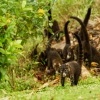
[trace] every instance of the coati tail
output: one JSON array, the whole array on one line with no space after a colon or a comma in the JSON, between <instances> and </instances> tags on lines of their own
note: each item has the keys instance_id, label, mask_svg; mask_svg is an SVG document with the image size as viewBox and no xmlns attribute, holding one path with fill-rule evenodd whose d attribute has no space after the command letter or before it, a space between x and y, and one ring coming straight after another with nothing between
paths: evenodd
<instances>
[{"instance_id":1,"label":"coati tail","mask_svg":"<svg viewBox=\"0 0 100 100\"><path fill-rule=\"evenodd\" d=\"M83 54L82 43L80 37L79 38L78 34L74 33L74 35L78 42L79 46L79 57L78 61L81 66L82 64L83 58Z\"/></svg>"},{"instance_id":2,"label":"coati tail","mask_svg":"<svg viewBox=\"0 0 100 100\"><path fill-rule=\"evenodd\" d=\"M87 11L87 14L86 14L83 22L85 26L86 28L88 23L88 22L90 18L91 12L91 6L90 6ZM84 36L84 32L83 34L82 27L79 33L79 37L80 36L82 41L84 41L85 37Z\"/></svg>"},{"instance_id":3,"label":"coati tail","mask_svg":"<svg viewBox=\"0 0 100 100\"><path fill-rule=\"evenodd\" d=\"M80 23L83 33L84 33L85 40L87 43L88 45L89 43L89 37L85 26L81 19L77 17L73 16L69 17L76 20Z\"/></svg>"},{"instance_id":4,"label":"coati tail","mask_svg":"<svg viewBox=\"0 0 100 100\"><path fill-rule=\"evenodd\" d=\"M91 12L91 5L88 9L87 14L86 14L83 22L85 26L86 27L90 18Z\"/></svg>"},{"instance_id":5,"label":"coati tail","mask_svg":"<svg viewBox=\"0 0 100 100\"><path fill-rule=\"evenodd\" d=\"M89 38L86 28L84 24L81 20L81 19L77 17L72 16L70 17L78 21L80 24L82 28L82 32L84 33L84 37L85 39L83 44L84 56L84 60L88 59L88 63L89 69L91 67L92 53L91 47L89 42Z\"/></svg>"},{"instance_id":6,"label":"coati tail","mask_svg":"<svg viewBox=\"0 0 100 100\"><path fill-rule=\"evenodd\" d=\"M65 23L64 30L66 42L66 44L70 44L70 39L68 31L68 25L70 21L68 21Z\"/></svg>"}]
</instances>

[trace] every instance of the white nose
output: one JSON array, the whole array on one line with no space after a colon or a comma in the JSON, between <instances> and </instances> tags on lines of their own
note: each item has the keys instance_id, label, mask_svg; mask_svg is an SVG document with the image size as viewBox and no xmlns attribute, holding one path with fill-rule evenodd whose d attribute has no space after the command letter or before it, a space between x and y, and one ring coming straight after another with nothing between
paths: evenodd
<instances>
[{"instance_id":1,"label":"white nose","mask_svg":"<svg viewBox=\"0 0 100 100\"><path fill-rule=\"evenodd\" d=\"M67 55L67 59L71 58L69 57L71 56Z\"/></svg>"},{"instance_id":2,"label":"white nose","mask_svg":"<svg viewBox=\"0 0 100 100\"><path fill-rule=\"evenodd\" d=\"M57 70L56 72L57 76L59 74Z\"/></svg>"},{"instance_id":3,"label":"white nose","mask_svg":"<svg viewBox=\"0 0 100 100\"><path fill-rule=\"evenodd\" d=\"M63 73L63 77L66 77L66 73Z\"/></svg>"}]
</instances>

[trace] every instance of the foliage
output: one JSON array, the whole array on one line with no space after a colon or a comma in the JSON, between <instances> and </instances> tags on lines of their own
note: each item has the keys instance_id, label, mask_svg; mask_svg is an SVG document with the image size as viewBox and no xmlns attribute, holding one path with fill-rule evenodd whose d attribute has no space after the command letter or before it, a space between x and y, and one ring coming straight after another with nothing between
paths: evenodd
<instances>
[{"instance_id":1,"label":"foliage","mask_svg":"<svg viewBox=\"0 0 100 100\"><path fill-rule=\"evenodd\" d=\"M20 54L22 54L22 51L23 45L27 40L30 37L34 38L33 39L39 35L43 35L43 28L44 22L46 18L46 11L48 8L48 6L44 4L48 3L46 2L42 2L44 1L38 2L27 0L21 0L23 1L17 0L1 0L0 3L0 68L4 68L10 66L15 66L16 62L17 61Z\"/></svg>"}]
</instances>

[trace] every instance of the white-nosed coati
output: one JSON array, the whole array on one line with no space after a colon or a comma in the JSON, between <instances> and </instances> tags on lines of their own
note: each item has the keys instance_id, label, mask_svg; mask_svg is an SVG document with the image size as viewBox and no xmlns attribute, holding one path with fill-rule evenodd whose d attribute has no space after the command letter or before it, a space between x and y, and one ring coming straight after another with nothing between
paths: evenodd
<instances>
[{"instance_id":1,"label":"white-nosed coati","mask_svg":"<svg viewBox=\"0 0 100 100\"><path fill-rule=\"evenodd\" d=\"M48 48L50 49L47 49L47 57L48 65L47 63L48 70L48 74L51 74L53 69L54 69L54 73L52 74L55 74L55 72L59 72L61 64L63 63L62 60L62 59L59 54L56 50L57 49L52 48Z\"/></svg>"},{"instance_id":2,"label":"white-nosed coati","mask_svg":"<svg viewBox=\"0 0 100 100\"><path fill-rule=\"evenodd\" d=\"M65 23L64 30L66 43L64 49L62 50L64 62L69 61L74 59L73 49L72 51L71 46L70 39L68 29L68 25L70 21L68 21Z\"/></svg>"},{"instance_id":3,"label":"white-nosed coati","mask_svg":"<svg viewBox=\"0 0 100 100\"><path fill-rule=\"evenodd\" d=\"M75 36L78 41L79 47L79 60L77 61L72 60L74 61L70 61L66 63L61 65L60 69L61 77L61 85L64 86L66 76L67 77L69 77L71 82L71 86L79 84L78 83L79 77L81 74L82 58L82 44L79 36L75 33L74 36L75 34Z\"/></svg>"},{"instance_id":4,"label":"white-nosed coati","mask_svg":"<svg viewBox=\"0 0 100 100\"><path fill-rule=\"evenodd\" d=\"M97 48L95 48L90 44L89 39L88 33L84 24L81 20L82 19L80 19L76 17L70 17L76 20L80 23L83 33L84 37L84 41L82 42L83 48L84 57L84 61L86 61L87 58L88 62L88 65L90 69L91 67L91 62L97 62L99 65L100 68L100 53L95 49Z\"/></svg>"},{"instance_id":5,"label":"white-nosed coati","mask_svg":"<svg viewBox=\"0 0 100 100\"><path fill-rule=\"evenodd\" d=\"M55 72L59 72L61 64L63 63L62 59L59 54L55 48L51 48L51 44L48 43L46 50L47 58L48 63L47 66L48 70L47 73L49 74L55 74ZM52 72L53 70L53 73Z\"/></svg>"},{"instance_id":6,"label":"white-nosed coati","mask_svg":"<svg viewBox=\"0 0 100 100\"><path fill-rule=\"evenodd\" d=\"M54 72L57 71L57 67L59 70L59 68L58 64L59 66L62 62L61 56L62 54L62 50L60 49L51 48L51 44L53 40L53 38L57 35L55 34L52 36L51 36L48 42L45 50L41 52L38 58L38 60L41 72L42 70L43 72L46 68L47 66L48 71L47 69L47 74L50 74L48 75L52 74L51 75L56 73Z\"/></svg>"}]
</instances>

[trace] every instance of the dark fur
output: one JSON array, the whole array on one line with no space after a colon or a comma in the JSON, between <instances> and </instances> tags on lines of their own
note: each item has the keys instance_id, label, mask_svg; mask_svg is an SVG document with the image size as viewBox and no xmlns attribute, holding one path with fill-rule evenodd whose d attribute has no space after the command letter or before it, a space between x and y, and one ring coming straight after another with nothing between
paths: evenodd
<instances>
[{"instance_id":1,"label":"dark fur","mask_svg":"<svg viewBox=\"0 0 100 100\"><path fill-rule=\"evenodd\" d=\"M52 48L52 49L49 50L47 55L48 63L48 70L54 69L56 71L54 72L59 72L61 64L62 64L62 60L60 56L56 50Z\"/></svg>"},{"instance_id":2,"label":"dark fur","mask_svg":"<svg viewBox=\"0 0 100 100\"><path fill-rule=\"evenodd\" d=\"M48 65L48 71L49 69L48 73L51 74L53 74L55 72L53 66L50 65L53 65L49 62L53 62L51 60L53 59L52 54L54 51L55 53L55 57L57 54L57 58L59 55L58 50L57 50L53 48L51 48L51 44L53 40L53 38L54 38L56 34L52 35L54 36L51 36L48 42L45 50L41 52L38 58L39 66L41 71L44 71ZM61 58L60 57L60 59L61 59ZM49 63L50 63L50 64L49 65Z\"/></svg>"},{"instance_id":3,"label":"dark fur","mask_svg":"<svg viewBox=\"0 0 100 100\"><path fill-rule=\"evenodd\" d=\"M89 42L89 38L86 28L84 24L81 20L80 18L72 16L71 18L72 18L78 21L80 24L82 28L82 30L83 32L81 33L84 33L85 40L83 41L82 42L83 49L84 55L84 60L85 62L87 58L88 62L88 67L90 68L91 67L92 55L91 47Z\"/></svg>"},{"instance_id":4,"label":"dark fur","mask_svg":"<svg viewBox=\"0 0 100 100\"><path fill-rule=\"evenodd\" d=\"M44 52L41 52L39 56L37 61L39 62L38 66L39 66L40 71L45 71L47 64L47 57L46 50L42 51Z\"/></svg>"},{"instance_id":5,"label":"dark fur","mask_svg":"<svg viewBox=\"0 0 100 100\"><path fill-rule=\"evenodd\" d=\"M90 70L91 67L91 62L97 62L99 65L100 68L100 53L95 49L97 48L95 48L91 45L89 41L89 37L85 26L81 20L82 19L80 19L76 17L71 17L76 20L81 24L82 30L83 31L85 40L84 40L82 44L83 46L84 56L84 60L85 62L87 58L87 66L88 64Z\"/></svg>"},{"instance_id":6,"label":"dark fur","mask_svg":"<svg viewBox=\"0 0 100 100\"><path fill-rule=\"evenodd\" d=\"M79 55L80 53L79 58L81 58L77 61L71 61L61 65L61 70L60 68L61 76L61 83L63 87L65 82L65 77L69 77L71 82L71 86L79 84L78 83L79 77L81 74L82 58L82 44L80 39L78 35L76 34L74 34L77 40L78 40L79 46Z\"/></svg>"},{"instance_id":7,"label":"dark fur","mask_svg":"<svg viewBox=\"0 0 100 100\"><path fill-rule=\"evenodd\" d=\"M59 54L57 50L55 48L51 48L51 44L52 38L50 42L49 40L49 42L46 49L47 60L48 62L47 67L48 69L47 70L48 74L52 74L51 73L54 68L54 71L53 71L55 75L55 72L59 72L61 64L63 63L62 59Z\"/></svg>"},{"instance_id":8,"label":"dark fur","mask_svg":"<svg viewBox=\"0 0 100 100\"><path fill-rule=\"evenodd\" d=\"M70 39L68 29L68 25L70 21L68 21L65 23L64 30L65 36L66 44L62 52L63 54L63 59L66 61L64 62L69 61L74 59L73 50L72 51L71 46Z\"/></svg>"},{"instance_id":9,"label":"dark fur","mask_svg":"<svg viewBox=\"0 0 100 100\"><path fill-rule=\"evenodd\" d=\"M87 14L86 14L83 22L85 26L86 28L88 23L88 22L90 18L91 12L91 7L89 7L87 11ZM79 35L82 41L84 41L85 37L84 36L84 32L83 34L82 27L79 33Z\"/></svg>"},{"instance_id":10,"label":"dark fur","mask_svg":"<svg viewBox=\"0 0 100 100\"><path fill-rule=\"evenodd\" d=\"M91 7L89 7L87 11L87 14L86 14L83 22L85 27L87 27L88 22L90 18L91 12ZM78 33L80 37L82 42L83 42L83 44L86 39L83 31L82 30L82 26L80 30ZM75 60L76 59L79 59L77 58L78 56L78 46L75 46L74 51L74 52L76 56ZM91 65L89 64L88 64L89 66ZM84 56L84 58L85 58L85 57Z\"/></svg>"}]
</instances>

